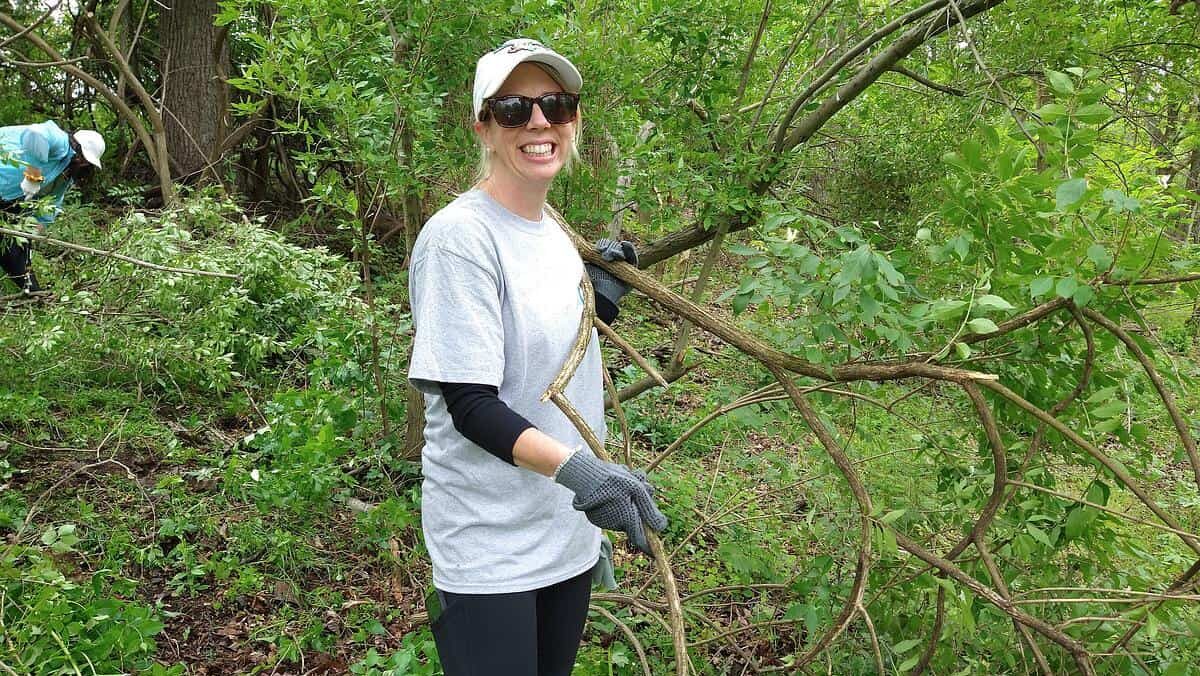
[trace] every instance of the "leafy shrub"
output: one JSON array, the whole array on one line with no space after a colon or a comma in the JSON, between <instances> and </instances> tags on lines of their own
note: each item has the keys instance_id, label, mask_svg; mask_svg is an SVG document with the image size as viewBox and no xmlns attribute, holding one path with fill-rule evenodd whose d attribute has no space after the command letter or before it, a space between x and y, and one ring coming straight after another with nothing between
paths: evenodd
<instances>
[{"instance_id":1,"label":"leafy shrub","mask_svg":"<svg viewBox=\"0 0 1200 676\"><path fill-rule=\"evenodd\" d=\"M52 554L65 556L80 541L73 523L47 527L41 538L42 547L11 545L0 551L0 615L3 622L5 639L0 645L2 660L20 673L41 674L79 673L82 667L90 667L93 673L129 672L149 669L156 644L154 638L164 629L159 614L153 608L111 596L129 591L129 582L119 578L110 579L107 571L98 571L84 584L76 583L61 571Z\"/></svg>"}]
</instances>

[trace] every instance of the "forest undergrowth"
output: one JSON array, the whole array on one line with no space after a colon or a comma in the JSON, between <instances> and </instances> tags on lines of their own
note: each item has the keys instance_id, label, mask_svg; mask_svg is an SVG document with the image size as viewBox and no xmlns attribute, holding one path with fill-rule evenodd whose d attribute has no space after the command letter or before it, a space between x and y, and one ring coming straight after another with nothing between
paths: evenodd
<instances>
[{"instance_id":1,"label":"forest undergrowth","mask_svg":"<svg viewBox=\"0 0 1200 676\"><path fill-rule=\"evenodd\" d=\"M617 591L595 594L575 673L585 676L791 673L1200 675L1200 96L1200 3L1177 0L1036 3L998 0L891 2L452 0L206 0L202 2L0 0L0 124L56 119L66 129L97 128L110 143L102 172L72 191L44 241L26 218L4 220L5 231L35 240L34 268L50 292L28 296L0 290L0 674L440 674L422 600L430 576L420 528L419 427L404 374L412 336L404 264L426 219L471 182L477 150L467 89L477 57L517 34L546 40L585 74L580 162L554 180L547 202L562 212L580 255L634 287L602 349L621 405L609 416L609 455L648 471L671 526L636 558L617 539ZM601 261L591 242L605 236L637 242L639 265Z\"/></svg>"},{"instance_id":2,"label":"forest undergrowth","mask_svg":"<svg viewBox=\"0 0 1200 676\"><path fill-rule=\"evenodd\" d=\"M383 432L380 401L392 420L403 420L403 358L411 332L404 309L404 277L377 279L374 314L360 298L355 269L337 255L293 245L225 203L201 196L163 214L131 213L105 223L103 214L79 212L63 228L71 240L175 267L237 272L239 280L159 272L98 256L41 249L54 296L6 306L0 335L4 381L21 385L0 394L0 514L5 663L45 674L97 665L146 673L440 673L420 601L429 575L419 524L419 467L398 454L402 431ZM672 525L664 536L683 594L703 591L709 599L689 599L693 664L700 673L729 673L737 663L787 670L789 661L836 613L851 583L856 511L846 504L840 476L786 403L775 400L739 408L703 427L653 474ZM838 430L874 497L881 523L948 524L925 535L926 544L952 536L956 513L981 500L992 473L977 435L960 423L970 408L949 389L911 396L911 383L872 385L857 399L817 393L813 399ZM1039 503L1009 544L1013 557L1046 556L1058 563L1028 570L1027 587L1107 587L1163 578L1187 560L1169 534L1059 502ZM703 364L660 395L626 402L634 465L645 466L704 415L769 381L769 375L714 339L702 339ZM875 532L876 563L866 603L885 664L901 673L912 668L936 599L919 586L924 575L882 529ZM641 673L640 648L652 673L669 670L670 635L652 614L617 606L591 612L578 674ZM1006 617L963 596L945 604L943 641L959 673L1025 672L1028 657L1007 648ZM1195 491L1182 491L1189 468L1165 435L1145 440L1157 453L1111 451L1132 469L1169 487L1186 529L1197 530ZM1187 604L1155 612L1143 640L1178 658L1167 673L1186 674L1200 634L1200 613ZM1026 475L1057 474L1056 490L1123 511L1142 513L1098 474L1048 457ZM650 355L668 356L675 323L643 298L634 297L616 325ZM1151 312L1184 383L1197 371L1197 340L1186 307L1166 302ZM873 668L867 627L855 625L829 650L835 673L866 673ZM654 581L649 562L618 547L617 562L618 598ZM606 348L606 362L619 388L641 374L625 354ZM373 330L386 338L376 363L369 338ZM622 454L620 428L613 424L610 453ZM1198 404L1191 388L1179 405Z\"/></svg>"}]
</instances>

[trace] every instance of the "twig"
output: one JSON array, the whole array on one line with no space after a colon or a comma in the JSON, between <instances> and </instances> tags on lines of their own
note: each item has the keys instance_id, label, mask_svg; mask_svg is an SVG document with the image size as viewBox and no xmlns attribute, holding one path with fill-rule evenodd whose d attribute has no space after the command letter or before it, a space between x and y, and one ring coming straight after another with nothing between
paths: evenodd
<instances>
[{"instance_id":1,"label":"twig","mask_svg":"<svg viewBox=\"0 0 1200 676\"><path fill-rule=\"evenodd\" d=\"M1011 593L1000 570L991 554L990 549L981 534L974 538L975 546L988 573L999 594L1006 599L1011 599ZM1042 673L1047 676L1053 676L1053 672L1044 655L1027 628L1017 620L1013 619L1012 623L1024 645L1029 647Z\"/></svg>"},{"instance_id":2,"label":"twig","mask_svg":"<svg viewBox=\"0 0 1200 676\"><path fill-rule=\"evenodd\" d=\"M613 403L613 411L622 433L622 445L625 464L632 466L632 443L630 429L620 401L619 396L608 370L602 366L601 370L605 387Z\"/></svg>"},{"instance_id":3,"label":"twig","mask_svg":"<svg viewBox=\"0 0 1200 676\"><path fill-rule=\"evenodd\" d=\"M1181 530L1178 521L1158 505L1124 468L1077 433L1049 414L1029 402L998 382L992 381L982 383L987 387L1031 414L1051 427L1103 465L1118 481L1127 488L1164 523L1177 530ZM1187 535L1180 535L1181 540L1194 551L1200 554L1200 540Z\"/></svg>"},{"instance_id":4,"label":"twig","mask_svg":"<svg viewBox=\"0 0 1200 676\"><path fill-rule=\"evenodd\" d=\"M876 672L881 675L886 673L883 662L878 639L874 625L866 608L860 603L857 607L857 611L866 624L871 641L872 650L876 666Z\"/></svg>"},{"instance_id":5,"label":"twig","mask_svg":"<svg viewBox=\"0 0 1200 676\"><path fill-rule=\"evenodd\" d=\"M648 676L652 676L652 672L649 666L645 652L640 642L635 634L627 625L606 609L596 604L590 604L591 609L602 615L616 626L623 632L634 648L638 656L644 672Z\"/></svg>"},{"instance_id":6,"label":"twig","mask_svg":"<svg viewBox=\"0 0 1200 676\"><path fill-rule=\"evenodd\" d=\"M14 35L0 41L0 49L4 48L21 38L35 29L52 16L62 3L62 0L58 0L33 22L28 26L20 30Z\"/></svg>"},{"instance_id":7,"label":"twig","mask_svg":"<svg viewBox=\"0 0 1200 676\"><path fill-rule=\"evenodd\" d=\"M1066 500L1077 503L1129 520L1129 521L1181 536L1200 539L1200 535L1136 517L1124 512L1095 503L1085 499L1040 486L1019 481L1009 480L1008 484L1017 487L1021 487L1051 495Z\"/></svg>"},{"instance_id":8,"label":"twig","mask_svg":"<svg viewBox=\"0 0 1200 676\"><path fill-rule=\"evenodd\" d=\"M911 676L922 676L934 657L942 634L945 616L945 588L938 583L935 605L935 613L934 626L931 632L925 648L918 662L914 667Z\"/></svg>"},{"instance_id":9,"label":"twig","mask_svg":"<svg viewBox=\"0 0 1200 676\"><path fill-rule=\"evenodd\" d=\"M1094 676L1095 672L1087 651L1080 643L1051 625L1023 611L991 589L987 587L952 563L927 551L919 544L901 532L887 524L880 524L892 531L900 547L942 572L1021 623L1032 628L1061 646L1071 654L1077 666L1085 676Z\"/></svg>"},{"instance_id":10,"label":"twig","mask_svg":"<svg viewBox=\"0 0 1200 676\"><path fill-rule=\"evenodd\" d=\"M597 317L594 321L594 326L624 352L650 376L656 380L662 387L668 387L668 383L658 371L630 344L622 338L609 326Z\"/></svg>"}]
</instances>

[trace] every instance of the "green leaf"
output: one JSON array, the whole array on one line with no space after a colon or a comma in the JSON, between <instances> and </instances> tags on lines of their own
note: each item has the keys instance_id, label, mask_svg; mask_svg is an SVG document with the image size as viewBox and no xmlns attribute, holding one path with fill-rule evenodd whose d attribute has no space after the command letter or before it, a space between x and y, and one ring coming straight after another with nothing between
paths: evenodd
<instances>
[{"instance_id":1,"label":"green leaf","mask_svg":"<svg viewBox=\"0 0 1200 676\"><path fill-rule=\"evenodd\" d=\"M998 327L992 320L985 318L978 318L970 320L967 324L968 328L974 333L979 334L986 334L998 331Z\"/></svg>"},{"instance_id":2,"label":"green leaf","mask_svg":"<svg viewBox=\"0 0 1200 676\"><path fill-rule=\"evenodd\" d=\"M957 317L961 314L961 312L967 305L966 301L942 299L934 302L931 306L929 316L931 320L939 321Z\"/></svg>"},{"instance_id":3,"label":"green leaf","mask_svg":"<svg viewBox=\"0 0 1200 676\"><path fill-rule=\"evenodd\" d=\"M882 540L879 553L881 557L895 557L898 553L898 545L894 533L889 529L882 529Z\"/></svg>"},{"instance_id":4,"label":"green leaf","mask_svg":"<svg viewBox=\"0 0 1200 676\"><path fill-rule=\"evenodd\" d=\"M1127 196L1126 194L1119 190L1108 188L1102 192L1102 199L1109 203L1116 213L1129 212L1134 213L1140 210L1140 202L1135 198Z\"/></svg>"},{"instance_id":5,"label":"green leaf","mask_svg":"<svg viewBox=\"0 0 1200 676\"><path fill-rule=\"evenodd\" d=\"M749 256L757 255L762 253L760 250L743 244L734 244L728 247L729 252L736 255Z\"/></svg>"},{"instance_id":6,"label":"green leaf","mask_svg":"<svg viewBox=\"0 0 1200 676\"><path fill-rule=\"evenodd\" d=\"M1143 423L1133 423L1129 429L1129 433L1132 435L1134 439L1140 442L1145 442L1150 433L1149 427Z\"/></svg>"},{"instance_id":7,"label":"green leaf","mask_svg":"<svg viewBox=\"0 0 1200 676\"><path fill-rule=\"evenodd\" d=\"M910 639L901 642L893 646L893 651L898 655L902 655L923 642L921 639Z\"/></svg>"},{"instance_id":8,"label":"green leaf","mask_svg":"<svg viewBox=\"0 0 1200 676\"><path fill-rule=\"evenodd\" d=\"M1096 243L1089 246L1086 253L1088 257L1096 266L1100 270L1105 270L1110 266L1113 260L1111 255L1107 251L1103 245Z\"/></svg>"},{"instance_id":9,"label":"green leaf","mask_svg":"<svg viewBox=\"0 0 1200 676\"><path fill-rule=\"evenodd\" d=\"M975 306L985 310L993 310L1006 311L1015 309L1013 305L998 295L987 294L976 299Z\"/></svg>"},{"instance_id":10,"label":"green leaf","mask_svg":"<svg viewBox=\"0 0 1200 676\"><path fill-rule=\"evenodd\" d=\"M1120 386L1111 386L1100 389L1088 397L1084 402L1091 404L1096 404L1110 400L1118 390Z\"/></svg>"},{"instance_id":11,"label":"green leaf","mask_svg":"<svg viewBox=\"0 0 1200 676\"><path fill-rule=\"evenodd\" d=\"M968 359L972 353L970 346L964 343L956 342L954 346L957 354L960 359Z\"/></svg>"},{"instance_id":12,"label":"green leaf","mask_svg":"<svg viewBox=\"0 0 1200 676\"><path fill-rule=\"evenodd\" d=\"M1112 116L1111 110L1105 105L1098 103L1083 106L1074 112L1073 117L1082 122L1089 124L1101 124L1109 120Z\"/></svg>"},{"instance_id":13,"label":"green leaf","mask_svg":"<svg viewBox=\"0 0 1200 676\"><path fill-rule=\"evenodd\" d=\"M1080 307L1086 307L1095 296L1095 290L1090 286L1084 285L1077 288L1071 297L1073 302Z\"/></svg>"},{"instance_id":14,"label":"green leaf","mask_svg":"<svg viewBox=\"0 0 1200 676\"><path fill-rule=\"evenodd\" d=\"M994 148L998 146L1000 141L1000 138L998 130L990 125L979 123L977 125L978 131L982 134L988 146L989 147Z\"/></svg>"},{"instance_id":15,"label":"green leaf","mask_svg":"<svg viewBox=\"0 0 1200 676\"><path fill-rule=\"evenodd\" d=\"M1074 539L1084 532L1093 520L1095 510L1091 510L1084 508L1078 508L1071 510L1066 521L1065 532L1069 539ZM1092 514L1087 513L1091 511Z\"/></svg>"},{"instance_id":16,"label":"green leaf","mask_svg":"<svg viewBox=\"0 0 1200 676\"><path fill-rule=\"evenodd\" d=\"M1079 286L1078 282L1073 278L1068 277L1059 280L1056 285L1056 294L1062 298L1070 298Z\"/></svg>"},{"instance_id":17,"label":"green leaf","mask_svg":"<svg viewBox=\"0 0 1200 676\"><path fill-rule=\"evenodd\" d=\"M1037 298L1049 292L1055 283L1052 277L1041 277L1036 279L1030 284L1031 298Z\"/></svg>"},{"instance_id":18,"label":"green leaf","mask_svg":"<svg viewBox=\"0 0 1200 676\"><path fill-rule=\"evenodd\" d=\"M947 164L964 170L969 172L970 168L959 153L955 152L948 152L941 157L942 161Z\"/></svg>"},{"instance_id":19,"label":"green leaf","mask_svg":"<svg viewBox=\"0 0 1200 676\"><path fill-rule=\"evenodd\" d=\"M1068 116L1070 111L1064 105L1056 103L1051 103L1043 106L1036 110L1035 114L1044 121L1051 123Z\"/></svg>"},{"instance_id":20,"label":"green leaf","mask_svg":"<svg viewBox=\"0 0 1200 676\"><path fill-rule=\"evenodd\" d=\"M891 524L897 520L905 513L906 509L897 509L889 512L878 520L885 524Z\"/></svg>"},{"instance_id":21,"label":"green leaf","mask_svg":"<svg viewBox=\"0 0 1200 676\"><path fill-rule=\"evenodd\" d=\"M1086 178L1074 178L1066 181L1059 185L1056 192L1056 210L1063 211L1080 201L1085 193L1087 186Z\"/></svg>"},{"instance_id":22,"label":"green leaf","mask_svg":"<svg viewBox=\"0 0 1200 676\"><path fill-rule=\"evenodd\" d=\"M1123 414L1127 411L1127 406L1126 402L1120 399L1115 399L1107 403L1092 411L1092 417L1099 419L1106 419Z\"/></svg>"},{"instance_id":23,"label":"green leaf","mask_svg":"<svg viewBox=\"0 0 1200 676\"><path fill-rule=\"evenodd\" d=\"M897 667L897 672L903 673L913 669L919 661L921 656L920 652L907 659Z\"/></svg>"},{"instance_id":24,"label":"green leaf","mask_svg":"<svg viewBox=\"0 0 1200 676\"><path fill-rule=\"evenodd\" d=\"M859 303L860 308L859 315L860 319L865 323L869 324L873 323L880 309L880 304L874 297L864 292L860 294Z\"/></svg>"},{"instance_id":25,"label":"green leaf","mask_svg":"<svg viewBox=\"0 0 1200 676\"><path fill-rule=\"evenodd\" d=\"M1088 488L1086 494L1086 499L1091 502L1103 506L1107 506L1111 491L1107 484L1101 481L1097 480L1091 483Z\"/></svg>"},{"instance_id":26,"label":"green leaf","mask_svg":"<svg viewBox=\"0 0 1200 676\"><path fill-rule=\"evenodd\" d=\"M1070 96L1075 90L1070 77L1066 74L1058 71L1047 69L1045 72L1050 85L1057 93Z\"/></svg>"},{"instance_id":27,"label":"green leaf","mask_svg":"<svg viewBox=\"0 0 1200 676\"><path fill-rule=\"evenodd\" d=\"M961 146L962 155L967 165L972 169L978 171L982 171L987 168L982 159L982 145L977 141L973 139L967 139Z\"/></svg>"},{"instance_id":28,"label":"green leaf","mask_svg":"<svg viewBox=\"0 0 1200 676\"><path fill-rule=\"evenodd\" d=\"M1026 530L1029 534L1032 537L1037 541L1052 549L1054 547L1045 531L1032 524L1026 523Z\"/></svg>"}]
</instances>

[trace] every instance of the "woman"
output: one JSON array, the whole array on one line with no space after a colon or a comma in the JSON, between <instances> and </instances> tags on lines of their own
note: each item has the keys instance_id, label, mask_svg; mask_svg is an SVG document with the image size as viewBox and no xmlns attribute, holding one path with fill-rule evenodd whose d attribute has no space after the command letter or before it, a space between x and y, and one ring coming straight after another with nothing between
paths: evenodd
<instances>
[{"instance_id":1,"label":"woman","mask_svg":"<svg viewBox=\"0 0 1200 676\"><path fill-rule=\"evenodd\" d=\"M480 182L430 218L418 238L409 268L415 334L409 378L425 394L422 523L441 611L432 626L446 675L550 676L571 673L587 612L593 570L602 565L600 527L626 532L635 547L649 553L643 522L657 531L667 526L643 474L596 459L564 414L538 398L560 369L577 334L583 305L578 285L586 268L564 232L543 208L552 179L577 155L579 72L567 59L531 39L508 41L478 60L473 92L474 127L481 149ZM594 329L582 363L564 392L602 442L606 434L599 344ZM591 268L602 318L612 319L625 286L598 268ZM630 243L600 242L606 259L637 261Z\"/></svg>"},{"instance_id":2,"label":"woman","mask_svg":"<svg viewBox=\"0 0 1200 676\"><path fill-rule=\"evenodd\" d=\"M0 127L0 225L27 213L35 217L39 233L44 234L46 227L52 223L61 209L66 192L76 182L86 182L101 165L100 159L105 149L104 140L96 131L80 130L70 135L51 120L43 123ZM35 292L41 289L31 268L32 243L0 236L0 266L12 281L25 292ZM44 198L51 202L46 207L36 203Z\"/></svg>"}]
</instances>

